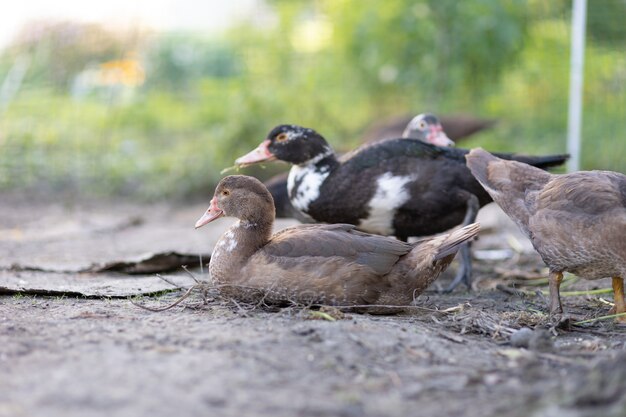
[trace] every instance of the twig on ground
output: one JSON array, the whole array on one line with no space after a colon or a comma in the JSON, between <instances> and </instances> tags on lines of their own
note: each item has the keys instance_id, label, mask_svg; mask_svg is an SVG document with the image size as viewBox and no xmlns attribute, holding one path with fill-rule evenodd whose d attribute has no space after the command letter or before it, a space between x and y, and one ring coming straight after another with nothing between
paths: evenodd
<instances>
[{"instance_id":1,"label":"twig on ground","mask_svg":"<svg viewBox=\"0 0 626 417\"><path fill-rule=\"evenodd\" d=\"M320 311L309 311L309 314L310 318L315 319L320 319L330 321L334 321L338 320L326 312Z\"/></svg>"},{"instance_id":2,"label":"twig on ground","mask_svg":"<svg viewBox=\"0 0 626 417\"><path fill-rule=\"evenodd\" d=\"M194 280L196 284L202 284L202 282L196 278L194 274L189 271L186 265L181 265L182 269Z\"/></svg>"},{"instance_id":3,"label":"twig on ground","mask_svg":"<svg viewBox=\"0 0 626 417\"><path fill-rule=\"evenodd\" d=\"M229 301L236 306L241 316L248 317L249 315L247 310L242 307L240 303L239 303L234 299L230 299Z\"/></svg>"},{"instance_id":4,"label":"twig on ground","mask_svg":"<svg viewBox=\"0 0 626 417\"><path fill-rule=\"evenodd\" d=\"M506 278L522 280L525 282L527 281L538 280L546 279L546 284L547 282L546 276L544 273L535 271L527 271L517 268L513 268L495 267L494 272L501 278Z\"/></svg>"},{"instance_id":5,"label":"twig on ground","mask_svg":"<svg viewBox=\"0 0 626 417\"><path fill-rule=\"evenodd\" d=\"M187 298L189 297L192 292L195 288L195 286L192 286L180 297L174 302L164 307L158 308L149 307L135 302L130 298L130 302L134 305L143 309L154 312L160 312L168 310L174 307L179 304Z\"/></svg>"},{"instance_id":6,"label":"twig on ground","mask_svg":"<svg viewBox=\"0 0 626 417\"><path fill-rule=\"evenodd\" d=\"M504 284L498 284L497 283L496 288L497 289L508 294L518 296L520 297L524 297L530 295L534 295L533 293L526 291L519 290L515 288L510 287Z\"/></svg>"},{"instance_id":7,"label":"twig on ground","mask_svg":"<svg viewBox=\"0 0 626 417\"><path fill-rule=\"evenodd\" d=\"M626 313L619 313L617 314L616 314L601 316L591 319L590 319L579 321L572 323L574 325L579 325L597 322L598 321L612 319L620 317L626 316Z\"/></svg>"},{"instance_id":8,"label":"twig on ground","mask_svg":"<svg viewBox=\"0 0 626 417\"><path fill-rule=\"evenodd\" d=\"M591 295L602 294L611 293L613 292L612 288L602 288L604 289L589 290L573 291L569 291L561 292L560 295L563 296L578 296Z\"/></svg>"},{"instance_id":9,"label":"twig on ground","mask_svg":"<svg viewBox=\"0 0 626 417\"><path fill-rule=\"evenodd\" d=\"M156 276L165 282L175 287L175 289L187 290L189 289L181 286L182 285L177 284L163 276L159 274L156 274Z\"/></svg>"},{"instance_id":10,"label":"twig on ground","mask_svg":"<svg viewBox=\"0 0 626 417\"><path fill-rule=\"evenodd\" d=\"M525 296L536 296L540 294L545 296L549 295L549 291L545 290L534 290L536 291L524 290L510 287L503 284L497 284L496 289L512 295ZM566 297L575 296L582 296L602 294L611 293L613 290L610 288L604 288L602 289L589 290L571 291L566 291L560 292L560 296Z\"/></svg>"}]
</instances>

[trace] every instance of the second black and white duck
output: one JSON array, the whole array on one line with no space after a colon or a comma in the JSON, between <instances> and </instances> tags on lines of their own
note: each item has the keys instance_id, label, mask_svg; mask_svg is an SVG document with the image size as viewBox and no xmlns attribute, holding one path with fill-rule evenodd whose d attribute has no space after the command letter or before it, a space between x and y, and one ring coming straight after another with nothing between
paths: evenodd
<instances>
[{"instance_id":1,"label":"second black and white duck","mask_svg":"<svg viewBox=\"0 0 626 417\"><path fill-rule=\"evenodd\" d=\"M276 159L293 164L288 177L288 191L291 202L296 209L318 222L355 224L360 230L383 235L393 235L405 241L409 236L425 236L443 232L461 224L466 225L474 222L479 208L493 200L475 179L465 164L466 149L439 147L413 139L394 139L363 146L339 159L325 139L315 130L294 125L281 125L274 128L256 149L236 160L236 165L243 166ZM521 161L542 168L563 164L567 157L563 155L539 156L535 157L507 154L501 154L503 158ZM450 288L463 281L470 286L471 260L468 247L461 251L462 258L461 267Z\"/></svg>"}]
</instances>

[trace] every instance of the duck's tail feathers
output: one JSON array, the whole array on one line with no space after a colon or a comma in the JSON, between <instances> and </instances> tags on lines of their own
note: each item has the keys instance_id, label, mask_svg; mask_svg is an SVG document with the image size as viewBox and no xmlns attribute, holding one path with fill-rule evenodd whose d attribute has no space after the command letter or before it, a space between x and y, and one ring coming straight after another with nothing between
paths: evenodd
<instances>
[{"instance_id":1,"label":"duck's tail feathers","mask_svg":"<svg viewBox=\"0 0 626 417\"><path fill-rule=\"evenodd\" d=\"M477 236L480 230L480 226L479 223L473 223L459 229L444 235L438 237L441 241L436 249L436 253L434 254L433 261L437 261L439 260L455 254L459 250L461 245Z\"/></svg>"},{"instance_id":2,"label":"duck's tail feathers","mask_svg":"<svg viewBox=\"0 0 626 417\"><path fill-rule=\"evenodd\" d=\"M395 284L393 290L396 296L388 298L383 297L379 300L379 304L392 303L397 304L397 294L409 295L411 299L430 286L451 263L461 246L477 235L480 229L479 224L473 223L457 230L431 237L424 238L414 243L413 249L396 263L389 275L394 277ZM410 303L410 298L405 301Z\"/></svg>"}]
</instances>

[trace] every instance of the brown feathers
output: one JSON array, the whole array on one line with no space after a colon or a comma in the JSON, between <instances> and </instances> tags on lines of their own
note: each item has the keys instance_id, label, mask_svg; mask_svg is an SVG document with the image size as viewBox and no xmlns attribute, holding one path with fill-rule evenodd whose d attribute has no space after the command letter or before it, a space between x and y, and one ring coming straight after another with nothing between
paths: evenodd
<instances>
[{"instance_id":1,"label":"brown feathers","mask_svg":"<svg viewBox=\"0 0 626 417\"><path fill-rule=\"evenodd\" d=\"M243 299L262 298L267 302L292 302L346 305L383 304L399 306L407 305L436 279L452 260L460 245L476 236L480 228L476 223L450 233L409 244L392 238L360 232L352 225L345 224L319 225L305 225L289 228L270 236L274 215L273 204L266 196L267 191L259 188L260 182L250 177L226 177L218 186L212 201L213 210L223 210L224 214L240 219L219 240L211 257L210 272L213 280L232 296ZM243 202L255 202L251 206Z\"/></svg>"}]
</instances>

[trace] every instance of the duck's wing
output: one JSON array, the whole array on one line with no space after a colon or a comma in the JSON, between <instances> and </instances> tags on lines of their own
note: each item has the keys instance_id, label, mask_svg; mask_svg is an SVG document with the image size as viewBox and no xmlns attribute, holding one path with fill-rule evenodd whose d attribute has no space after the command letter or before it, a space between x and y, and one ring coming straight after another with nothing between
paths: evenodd
<instances>
[{"instance_id":1,"label":"duck's wing","mask_svg":"<svg viewBox=\"0 0 626 417\"><path fill-rule=\"evenodd\" d=\"M568 270L582 274L587 278L599 278L616 274L623 274L626 268L626 176L615 172L599 171L590 171L556 176L537 194L535 214L530 218L529 229L533 236L533 243L548 265L556 269Z\"/></svg>"},{"instance_id":2,"label":"duck's wing","mask_svg":"<svg viewBox=\"0 0 626 417\"><path fill-rule=\"evenodd\" d=\"M357 230L354 225L344 224L336 224L328 225L318 224L316 225L302 225L286 229L274 235L270 241L262 250L264 254L273 258L282 265L286 267L311 260L320 264L326 262L352 264L364 267L377 275L383 275L389 272L400 256L405 255L412 249L413 245L388 237L364 233Z\"/></svg>"},{"instance_id":3,"label":"duck's wing","mask_svg":"<svg viewBox=\"0 0 626 417\"><path fill-rule=\"evenodd\" d=\"M448 147L440 147L414 139L400 138L402 139L391 139L380 142L364 145L349 153L344 155L340 160L352 170L360 173L364 169L381 166L381 164L390 163L399 158L409 158L413 159L417 158L429 160L431 159L444 158L458 161L464 163L463 157L468 151L463 149Z\"/></svg>"},{"instance_id":4,"label":"duck's wing","mask_svg":"<svg viewBox=\"0 0 626 417\"><path fill-rule=\"evenodd\" d=\"M603 171L584 171L553 177L543 188L537 196L537 210L544 209L554 210L574 215L598 216L617 209L626 210L626 176L617 172Z\"/></svg>"},{"instance_id":5,"label":"duck's wing","mask_svg":"<svg viewBox=\"0 0 626 417\"><path fill-rule=\"evenodd\" d=\"M243 268L237 280L240 284L262 289L275 298L336 304L371 304L376 302L380 295L392 284L385 278L401 256L409 252L413 245L381 236L365 234L356 230L353 225L339 224L331 225L304 225L286 229L274 235L268 244L258 250L249 260Z\"/></svg>"}]
</instances>

